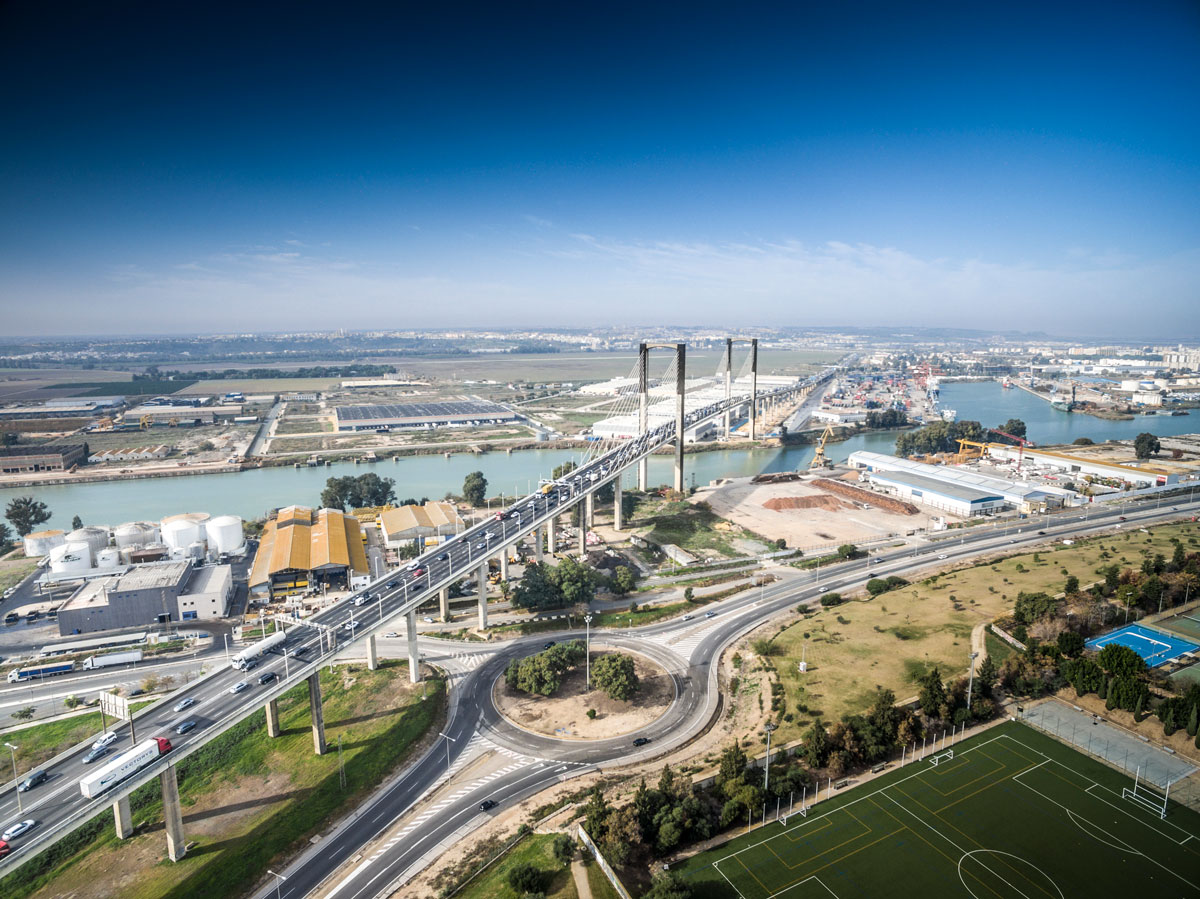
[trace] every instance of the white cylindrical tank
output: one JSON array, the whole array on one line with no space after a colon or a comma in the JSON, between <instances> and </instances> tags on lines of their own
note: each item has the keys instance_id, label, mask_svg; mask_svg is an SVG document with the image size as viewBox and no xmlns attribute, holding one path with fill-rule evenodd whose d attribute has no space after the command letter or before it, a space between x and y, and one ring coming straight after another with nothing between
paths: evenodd
<instances>
[{"instance_id":1,"label":"white cylindrical tank","mask_svg":"<svg viewBox=\"0 0 1200 899\"><path fill-rule=\"evenodd\" d=\"M116 569L121 563L121 551L114 547L107 547L98 552L95 557L96 567L99 569Z\"/></svg>"},{"instance_id":2,"label":"white cylindrical tank","mask_svg":"<svg viewBox=\"0 0 1200 899\"><path fill-rule=\"evenodd\" d=\"M185 557L188 559L203 559L206 554L206 544L200 541L196 541L188 545L185 550Z\"/></svg>"},{"instance_id":3,"label":"white cylindrical tank","mask_svg":"<svg viewBox=\"0 0 1200 899\"><path fill-rule=\"evenodd\" d=\"M109 545L109 532L107 528L95 526L86 526L73 531L65 537L66 543L85 542L90 548L93 559L95 554Z\"/></svg>"},{"instance_id":4,"label":"white cylindrical tank","mask_svg":"<svg viewBox=\"0 0 1200 899\"><path fill-rule=\"evenodd\" d=\"M31 533L24 537L24 552L27 557L41 557L47 555L55 548L66 543L64 531L60 530L46 530L38 532Z\"/></svg>"},{"instance_id":5,"label":"white cylindrical tank","mask_svg":"<svg viewBox=\"0 0 1200 899\"><path fill-rule=\"evenodd\" d=\"M184 549L189 545L202 539L204 535L203 527L193 520L181 517L174 517L171 521L164 520L162 528L162 537L164 542L173 549Z\"/></svg>"},{"instance_id":6,"label":"white cylindrical tank","mask_svg":"<svg viewBox=\"0 0 1200 899\"><path fill-rule=\"evenodd\" d=\"M151 522L127 522L114 530L114 538L118 548L156 543L160 539L158 526Z\"/></svg>"},{"instance_id":7,"label":"white cylindrical tank","mask_svg":"<svg viewBox=\"0 0 1200 899\"><path fill-rule=\"evenodd\" d=\"M52 572L56 574L70 574L88 572L92 567L92 555L90 546L86 542L80 541L66 543L53 549L50 554L50 567Z\"/></svg>"},{"instance_id":8,"label":"white cylindrical tank","mask_svg":"<svg viewBox=\"0 0 1200 899\"><path fill-rule=\"evenodd\" d=\"M182 547L171 547L169 551L169 559L173 561L180 561L185 559L186 549Z\"/></svg>"},{"instance_id":9,"label":"white cylindrical tank","mask_svg":"<svg viewBox=\"0 0 1200 899\"><path fill-rule=\"evenodd\" d=\"M244 538L241 518L237 516L225 515L213 519L206 523L206 529L209 547L216 553L233 553L239 551L244 545Z\"/></svg>"}]
</instances>

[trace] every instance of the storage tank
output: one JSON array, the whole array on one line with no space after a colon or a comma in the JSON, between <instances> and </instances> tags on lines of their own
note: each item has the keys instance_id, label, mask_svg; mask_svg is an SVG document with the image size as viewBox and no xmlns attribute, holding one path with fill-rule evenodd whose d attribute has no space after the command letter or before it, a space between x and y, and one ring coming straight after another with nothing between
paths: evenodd
<instances>
[{"instance_id":1,"label":"storage tank","mask_svg":"<svg viewBox=\"0 0 1200 899\"><path fill-rule=\"evenodd\" d=\"M101 569L116 569L121 563L121 551L114 547L107 547L97 552L95 558L96 568Z\"/></svg>"},{"instance_id":2,"label":"storage tank","mask_svg":"<svg viewBox=\"0 0 1200 899\"><path fill-rule=\"evenodd\" d=\"M66 542L64 532L60 530L47 530L31 533L24 537L24 552L27 557L40 557L48 555L55 548L62 545Z\"/></svg>"},{"instance_id":3,"label":"storage tank","mask_svg":"<svg viewBox=\"0 0 1200 899\"><path fill-rule=\"evenodd\" d=\"M65 537L66 543L82 542L87 544L90 548L92 559L95 554L109 545L109 532L107 528L95 526L86 526L73 531Z\"/></svg>"},{"instance_id":4,"label":"storage tank","mask_svg":"<svg viewBox=\"0 0 1200 899\"><path fill-rule=\"evenodd\" d=\"M226 515L211 519L206 525L206 529L209 547L216 553L236 553L244 547L244 537L241 517Z\"/></svg>"},{"instance_id":5,"label":"storage tank","mask_svg":"<svg viewBox=\"0 0 1200 899\"><path fill-rule=\"evenodd\" d=\"M50 567L52 572L56 574L72 574L88 572L92 567L92 559L91 548L85 541L67 542L53 549L50 554Z\"/></svg>"},{"instance_id":6,"label":"storage tank","mask_svg":"<svg viewBox=\"0 0 1200 899\"><path fill-rule=\"evenodd\" d=\"M157 543L160 539L158 526L152 522L127 522L114 530L115 545L119 548Z\"/></svg>"},{"instance_id":7,"label":"storage tank","mask_svg":"<svg viewBox=\"0 0 1200 899\"><path fill-rule=\"evenodd\" d=\"M206 554L206 544L200 541L196 541L188 545L185 550L185 558L191 560L200 559L204 559Z\"/></svg>"},{"instance_id":8,"label":"storage tank","mask_svg":"<svg viewBox=\"0 0 1200 899\"><path fill-rule=\"evenodd\" d=\"M188 518L175 517L170 520L164 520L162 527L162 539L165 544L173 549L183 549L193 543L202 540L204 533L202 525Z\"/></svg>"}]
</instances>

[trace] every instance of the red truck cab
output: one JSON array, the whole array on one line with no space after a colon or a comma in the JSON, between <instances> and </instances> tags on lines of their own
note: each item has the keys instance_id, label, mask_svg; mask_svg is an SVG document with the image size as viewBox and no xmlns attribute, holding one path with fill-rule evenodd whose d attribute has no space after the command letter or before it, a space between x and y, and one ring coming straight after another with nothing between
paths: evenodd
<instances>
[{"instance_id":1,"label":"red truck cab","mask_svg":"<svg viewBox=\"0 0 1200 899\"><path fill-rule=\"evenodd\" d=\"M159 753L160 755L168 753L172 750L173 746L168 738L159 737L154 738L158 745Z\"/></svg>"}]
</instances>

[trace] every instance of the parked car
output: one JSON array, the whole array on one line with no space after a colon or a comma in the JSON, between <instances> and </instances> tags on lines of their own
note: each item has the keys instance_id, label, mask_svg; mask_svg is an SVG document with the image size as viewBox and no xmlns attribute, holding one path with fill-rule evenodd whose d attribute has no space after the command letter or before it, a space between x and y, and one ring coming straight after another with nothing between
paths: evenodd
<instances>
[{"instance_id":1,"label":"parked car","mask_svg":"<svg viewBox=\"0 0 1200 899\"><path fill-rule=\"evenodd\" d=\"M196 704L196 700L191 697L183 699L174 705L172 710L179 712L184 710Z\"/></svg>"},{"instance_id":2,"label":"parked car","mask_svg":"<svg viewBox=\"0 0 1200 899\"><path fill-rule=\"evenodd\" d=\"M46 770L40 770L31 774L19 785L18 790L25 793L49 779Z\"/></svg>"},{"instance_id":3,"label":"parked car","mask_svg":"<svg viewBox=\"0 0 1200 899\"><path fill-rule=\"evenodd\" d=\"M246 681L240 681L228 690L232 694L237 694L249 688L249 685Z\"/></svg>"},{"instance_id":4,"label":"parked car","mask_svg":"<svg viewBox=\"0 0 1200 899\"><path fill-rule=\"evenodd\" d=\"M196 727L196 720L188 720L181 723L175 728L175 732L180 735L185 734Z\"/></svg>"}]
</instances>

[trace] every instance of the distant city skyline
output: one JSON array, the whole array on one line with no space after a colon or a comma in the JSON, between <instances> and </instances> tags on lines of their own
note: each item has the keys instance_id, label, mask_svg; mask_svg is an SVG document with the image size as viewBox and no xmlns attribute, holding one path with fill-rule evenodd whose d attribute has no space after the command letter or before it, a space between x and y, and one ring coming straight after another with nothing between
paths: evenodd
<instances>
[{"instance_id":1,"label":"distant city skyline","mask_svg":"<svg viewBox=\"0 0 1200 899\"><path fill-rule=\"evenodd\" d=\"M932 326L1116 338L1200 333L1200 8L1186 1L1145 4L1022 4L991 8L946 4L841 6L660 4L584 10L553 5L449 11L381 5L208 5L198 14L150 3L0 6L0 90L7 126L0 152L0 290L12 336L464 327L575 327L733 321L745 326Z\"/></svg>"}]
</instances>

